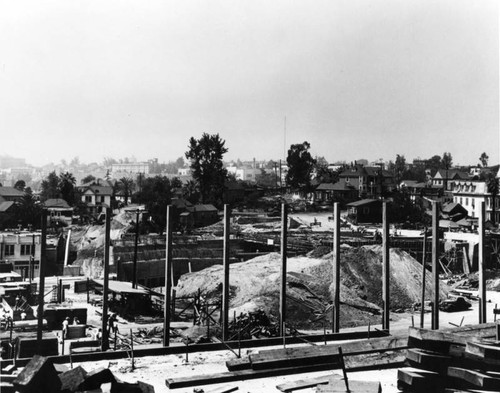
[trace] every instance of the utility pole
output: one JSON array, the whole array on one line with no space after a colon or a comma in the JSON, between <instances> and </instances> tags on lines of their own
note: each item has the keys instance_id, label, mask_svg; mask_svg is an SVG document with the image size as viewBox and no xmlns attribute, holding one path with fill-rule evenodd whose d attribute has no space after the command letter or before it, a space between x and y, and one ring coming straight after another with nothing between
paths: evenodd
<instances>
[{"instance_id":1,"label":"utility pole","mask_svg":"<svg viewBox=\"0 0 500 393\"><path fill-rule=\"evenodd\" d=\"M140 212L138 208L136 211L136 216L135 237L134 251L133 266L133 270L132 287L136 289L137 283L137 258L138 246L139 226L139 214Z\"/></svg>"}]
</instances>

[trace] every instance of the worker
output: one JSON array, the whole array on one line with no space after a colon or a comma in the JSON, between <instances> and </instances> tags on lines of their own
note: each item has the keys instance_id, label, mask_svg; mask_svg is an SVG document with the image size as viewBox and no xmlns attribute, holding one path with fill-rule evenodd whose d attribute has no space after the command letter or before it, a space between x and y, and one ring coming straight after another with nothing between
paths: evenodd
<instances>
[{"instance_id":1,"label":"worker","mask_svg":"<svg viewBox=\"0 0 500 393\"><path fill-rule=\"evenodd\" d=\"M116 315L117 314L113 313L109 316L108 321L108 334L115 333L116 333L117 328L116 325L116 319L117 321Z\"/></svg>"},{"instance_id":2,"label":"worker","mask_svg":"<svg viewBox=\"0 0 500 393\"><path fill-rule=\"evenodd\" d=\"M76 317L74 317L73 320L73 325L77 325L80 324L79 319Z\"/></svg>"},{"instance_id":3,"label":"worker","mask_svg":"<svg viewBox=\"0 0 500 393\"><path fill-rule=\"evenodd\" d=\"M70 318L68 317L66 317L63 322L62 325L62 335L63 339L66 339L67 335L67 334L69 323Z\"/></svg>"}]
</instances>

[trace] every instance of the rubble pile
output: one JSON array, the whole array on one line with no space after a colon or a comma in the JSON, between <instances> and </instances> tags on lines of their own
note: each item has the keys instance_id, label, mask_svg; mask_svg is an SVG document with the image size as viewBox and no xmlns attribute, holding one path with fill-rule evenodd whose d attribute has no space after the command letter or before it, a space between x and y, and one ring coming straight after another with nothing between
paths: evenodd
<instances>
[{"instance_id":1,"label":"rubble pile","mask_svg":"<svg viewBox=\"0 0 500 393\"><path fill-rule=\"evenodd\" d=\"M90 371L85 370L80 366L70 369L64 366L54 364L50 358L35 355L27 365L21 370L9 369L10 375L2 375L1 388L2 393L18 392L23 393L48 392L55 393L63 392L65 393L87 391L109 391L119 393L154 393L154 387L146 383L139 381L135 383L130 383L121 381L107 368L102 368Z\"/></svg>"}]
</instances>

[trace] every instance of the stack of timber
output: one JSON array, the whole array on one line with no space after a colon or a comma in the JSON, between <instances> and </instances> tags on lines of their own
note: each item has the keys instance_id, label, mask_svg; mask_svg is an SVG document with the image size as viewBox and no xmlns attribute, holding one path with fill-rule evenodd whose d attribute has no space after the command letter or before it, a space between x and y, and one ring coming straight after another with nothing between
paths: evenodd
<instances>
[{"instance_id":1,"label":"stack of timber","mask_svg":"<svg viewBox=\"0 0 500 393\"><path fill-rule=\"evenodd\" d=\"M397 367L403 364L407 347L407 336L392 336L380 338L353 341L340 344L316 345L260 351L243 358L239 358L227 361L226 365L229 371L220 373L166 379L166 384L170 389L229 382L240 380L270 377L274 376L296 374L317 371L341 369L342 359L348 371L355 371L393 367ZM339 355L339 348L342 348L343 356Z\"/></svg>"},{"instance_id":2,"label":"stack of timber","mask_svg":"<svg viewBox=\"0 0 500 393\"><path fill-rule=\"evenodd\" d=\"M403 367L398 370L398 388L404 392L444 392L448 393L457 392L500 391L500 341L498 341L498 332L500 325L493 323L446 330L433 330L410 328L406 361L409 367Z\"/></svg>"},{"instance_id":3,"label":"stack of timber","mask_svg":"<svg viewBox=\"0 0 500 393\"><path fill-rule=\"evenodd\" d=\"M27 365L23 369L18 369L14 366L9 366L4 368L0 377L0 391L3 393L36 393L40 392L55 393L66 393L88 391L96 392L109 391L120 393L154 393L154 387L141 381L134 383L129 383L123 382L116 378L108 368L101 368L88 372L79 366L75 368L70 369L63 365L53 364L51 358L35 355Z\"/></svg>"}]
</instances>

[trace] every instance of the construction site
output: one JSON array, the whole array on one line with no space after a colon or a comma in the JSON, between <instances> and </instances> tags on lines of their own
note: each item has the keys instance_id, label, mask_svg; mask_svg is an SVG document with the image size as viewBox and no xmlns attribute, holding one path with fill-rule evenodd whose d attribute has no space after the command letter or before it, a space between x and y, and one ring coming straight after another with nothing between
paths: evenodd
<instances>
[{"instance_id":1,"label":"construction site","mask_svg":"<svg viewBox=\"0 0 500 393\"><path fill-rule=\"evenodd\" d=\"M245 391L356 392L485 391L500 391L500 344L499 331L500 275L499 232L485 230L484 221L480 219L477 232L458 233L439 228L438 208L433 206L432 227L421 230L401 230L387 221L385 202L381 225L354 225L336 203L331 211L293 213L285 203L278 214L255 211L231 211L226 204L220 222L193 230L190 234L173 232L168 208L166 234L139 234L134 210L123 210L112 216L109 208L103 224L66 227L61 235L64 258L61 267L47 269L46 229L42 228L40 265L35 275L31 266L25 271L2 268L1 392L78 392L218 392Z\"/></svg>"}]
</instances>

